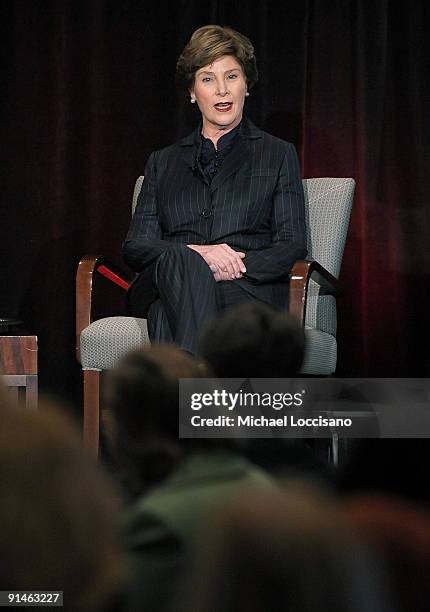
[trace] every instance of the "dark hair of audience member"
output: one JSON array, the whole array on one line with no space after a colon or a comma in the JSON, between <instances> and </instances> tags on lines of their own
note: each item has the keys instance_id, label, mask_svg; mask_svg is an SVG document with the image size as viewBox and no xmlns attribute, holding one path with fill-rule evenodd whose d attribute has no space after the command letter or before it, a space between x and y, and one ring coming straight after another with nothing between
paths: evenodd
<instances>
[{"instance_id":1,"label":"dark hair of audience member","mask_svg":"<svg viewBox=\"0 0 430 612\"><path fill-rule=\"evenodd\" d=\"M345 501L344 508L346 515L365 540L385 562L392 591L395 596L399 612L425 612L429 609L430 595L430 514L427 510L410 502L393 497L386 497L374 494L352 496Z\"/></svg>"},{"instance_id":2,"label":"dark hair of audience member","mask_svg":"<svg viewBox=\"0 0 430 612\"><path fill-rule=\"evenodd\" d=\"M302 364L304 351L304 331L289 314L261 302L248 302L231 308L204 326L200 338L200 353L209 363L219 378L255 378L296 376Z\"/></svg>"},{"instance_id":3,"label":"dark hair of audience member","mask_svg":"<svg viewBox=\"0 0 430 612\"><path fill-rule=\"evenodd\" d=\"M166 478L187 454L201 448L217 448L234 444L229 440L179 439L179 378L200 378L208 376L208 371L203 363L190 354L173 345L157 345L147 348L139 349L128 354L121 361L109 374L106 387L106 403L110 417L107 430L113 457L122 467L128 491L132 496L139 495L148 487Z\"/></svg>"},{"instance_id":4,"label":"dark hair of audience member","mask_svg":"<svg viewBox=\"0 0 430 612\"><path fill-rule=\"evenodd\" d=\"M299 612L331 612L335 610L377 612L387 611L383 579L379 580L379 570L374 560L356 536L334 503L319 492L302 484L289 485L284 492L275 490L265 495L249 492L227 505L210 522L210 530L202 535L197 553L195 572L190 575L189 597L182 609L197 612L235 612L240 609L249 612L277 612L281 610Z\"/></svg>"},{"instance_id":5,"label":"dark hair of audience member","mask_svg":"<svg viewBox=\"0 0 430 612\"><path fill-rule=\"evenodd\" d=\"M120 515L116 500L117 492L92 459L84 454L79 433L64 414L51 402L40 400L38 411L30 411L21 406L6 405L3 400L0 410L0 487L2 494L0 509L0 582L3 590L39 590L64 592L64 608L76 612L87 612L108 609L117 598L125 576L125 567L121 552Z\"/></svg>"},{"instance_id":6,"label":"dark hair of audience member","mask_svg":"<svg viewBox=\"0 0 430 612\"><path fill-rule=\"evenodd\" d=\"M205 325L200 336L200 353L208 362L219 378L291 378L298 375L304 358L305 339L303 330L291 315L262 302L255 301L245 303L232 307ZM297 472L319 474L325 478L324 466L311 449L308 444L302 440L267 438L252 438L241 441L242 450L250 460L273 474Z\"/></svg>"}]
</instances>

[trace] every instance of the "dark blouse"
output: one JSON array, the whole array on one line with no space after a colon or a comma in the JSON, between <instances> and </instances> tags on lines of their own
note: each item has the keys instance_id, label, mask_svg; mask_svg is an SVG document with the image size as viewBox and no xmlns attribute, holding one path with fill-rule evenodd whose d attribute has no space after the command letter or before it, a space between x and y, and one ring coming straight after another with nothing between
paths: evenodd
<instances>
[{"instance_id":1,"label":"dark blouse","mask_svg":"<svg viewBox=\"0 0 430 612\"><path fill-rule=\"evenodd\" d=\"M199 144L199 149L197 159L197 166L202 177L210 183L224 160L234 147L238 133L239 133L240 123L235 128L228 132L219 139L217 143L217 147L216 149L211 139L205 138L201 133L201 140Z\"/></svg>"}]
</instances>

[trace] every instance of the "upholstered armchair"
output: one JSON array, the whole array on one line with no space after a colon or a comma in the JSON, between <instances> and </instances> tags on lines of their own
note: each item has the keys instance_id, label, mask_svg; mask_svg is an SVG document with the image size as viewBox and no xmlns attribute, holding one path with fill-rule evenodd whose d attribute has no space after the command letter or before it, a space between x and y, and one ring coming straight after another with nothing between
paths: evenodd
<instances>
[{"instance_id":1,"label":"upholstered armchair","mask_svg":"<svg viewBox=\"0 0 430 612\"><path fill-rule=\"evenodd\" d=\"M306 348L302 374L323 376L335 373L337 359L336 318L336 298L340 290L338 279L349 222L355 186L353 178L315 178L303 180L305 197L308 238L308 259L295 262L290 277L289 310L305 328ZM97 454L99 441L100 401L100 371L113 368L120 358L130 350L149 343L146 319L123 316L112 316L94 320L93 308L95 275L102 275L117 286L124 294L132 278L99 255L85 255L79 263L76 279L76 354L83 372L84 420L84 445ZM134 189L132 209L134 211L143 180L139 176Z\"/></svg>"}]
</instances>

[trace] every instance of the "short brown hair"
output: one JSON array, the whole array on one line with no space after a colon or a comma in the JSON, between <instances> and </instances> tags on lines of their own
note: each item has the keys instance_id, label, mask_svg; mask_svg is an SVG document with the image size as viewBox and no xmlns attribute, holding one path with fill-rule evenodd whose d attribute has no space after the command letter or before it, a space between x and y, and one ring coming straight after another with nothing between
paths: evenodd
<instances>
[{"instance_id":1,"label":"short brown hair","mask_svg":"<svg viewBox=\"0 0 430 612\"><path fill-rule=\"evenodd\" d=\"M179 57L176 68L176 82L188 91L194 86L195 73L201 68L211 64L218 59L227 55L235 57L243 69L249 90L253 87L258 79L258 73L253 45L247 37L229 27L214 25L206 25L196 30L192 35L190 40Z\"/></svg>"}]
</instances>

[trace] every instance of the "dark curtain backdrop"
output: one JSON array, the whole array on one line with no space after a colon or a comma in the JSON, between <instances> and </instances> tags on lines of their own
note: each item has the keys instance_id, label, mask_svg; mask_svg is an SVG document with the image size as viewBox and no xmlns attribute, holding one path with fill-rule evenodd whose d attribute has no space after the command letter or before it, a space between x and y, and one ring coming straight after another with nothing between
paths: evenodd
<instances>
[{"instance_id":1,"label":"dark curtain backdrop","mask_svg":"<svg viewBox=\"0 0 430 612\"><path fill-rule=\"evenodd\" d=\"M81 254L100 251L119 263L120 246L129 225L132 188L151 150L170 144L193 129L197 119L186 97L174 88L175 60L194 29L209 22L230 25L250 37L255 46L261 80L247 103L249 117L262 128L296 144L304 176L353 176L358 184L341 277L346 292L339 302L339 376L420 376L428 374L429 251L430 219L428 199L429 151L430 10L427 2L293 0L281 2L207 1L69 0L19 1L3 0L0 6L2 95L0 104L2 177L1 198L1 272L0 315L18 316L39 338L41 387L78 400L80 389L79 369L74 359L74 276Z\"/></svg>"}]
</instances>

